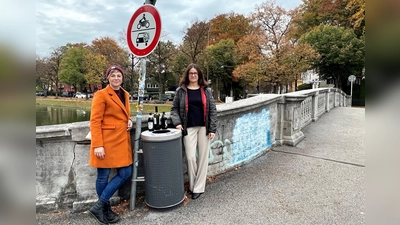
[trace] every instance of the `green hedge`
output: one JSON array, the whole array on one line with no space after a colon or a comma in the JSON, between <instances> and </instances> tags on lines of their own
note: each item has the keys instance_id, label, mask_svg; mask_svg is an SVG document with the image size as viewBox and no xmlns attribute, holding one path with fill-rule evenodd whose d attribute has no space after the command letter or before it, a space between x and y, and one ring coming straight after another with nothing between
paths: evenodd
<instances>
[{"instance_id":1,"label":"green hedge","mask_svg":"<svg viewBox=\"0 0 400 225\"><path fill-rule=\"evenodd\" d=\"M299 91L308 89L312 89L312 84L306 83L304 83L300 85L297 87L298 92Z\"/></svg>"}]
</instances>

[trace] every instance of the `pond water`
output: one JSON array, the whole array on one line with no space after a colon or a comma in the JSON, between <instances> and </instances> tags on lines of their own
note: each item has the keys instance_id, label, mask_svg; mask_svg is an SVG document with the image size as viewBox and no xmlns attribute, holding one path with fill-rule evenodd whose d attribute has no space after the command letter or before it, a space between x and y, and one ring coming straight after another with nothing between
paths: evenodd
<instances>
[{"instance_id":1,"label":"pond water","mask_svg":"<svg viewBox=\"0 0 400 225\"><path fill-rule=\"evenodd\" d=\"M90 108L63 107L59 106L52 106L36 105L36 126L48 125L63 124L68 123L85 121L89 121L90 117Z\"/></svg>"}]
</instances>

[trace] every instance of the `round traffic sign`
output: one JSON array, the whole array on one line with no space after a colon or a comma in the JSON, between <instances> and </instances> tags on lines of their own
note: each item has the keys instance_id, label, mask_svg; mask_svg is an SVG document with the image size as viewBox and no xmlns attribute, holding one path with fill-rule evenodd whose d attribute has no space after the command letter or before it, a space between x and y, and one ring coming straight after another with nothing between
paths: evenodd
<instances>
[{"instance_id":1,"label":"round traffic sign","mask_svg":"<svg viewBox=\"0 0 400 225\"><path fill-rule=\"evenodd\" d=\"M350 82L354 82L356 79L355 75L350 75L348 78L348 79Z\"/></svg>"},{"instance_id":2,"label":"round traffic sign","mask_svg":"<svg viewBox=\"0 0 400 225\"><path fill-rule=\"evenodd\" d=\"M129 48L134 55L138 57L144 57L148 55L156 48L159 41L160 36L161 32L161 19L159 14L156 8L153 5L147 4L138 8L131 18L128 25L127 34L127 41Z\"/></svg>"}]
</instances>

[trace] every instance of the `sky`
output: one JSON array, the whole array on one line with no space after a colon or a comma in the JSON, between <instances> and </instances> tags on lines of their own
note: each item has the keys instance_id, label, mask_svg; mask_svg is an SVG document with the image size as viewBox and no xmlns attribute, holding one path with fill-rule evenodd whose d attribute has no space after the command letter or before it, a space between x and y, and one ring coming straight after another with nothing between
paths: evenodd
<instances>
[{"instance_id":1,"label":"sky","mask_svg":"<svg viewBox=\"0 0 400 225\"><path fill-rule=\"evenodd\" d=\"M116 40L120 37L121 31L127 30L129 21L137 9L143 5L144 0L136 0L132 1L120 0L99 0L93 1L71 0L36 0L36 55L42 57L49 56L52 49L71 43L79 43L83 42L90 44L95 38L110 37ZM158 0L155 5L160 15L162 31L161 36L163 40L170 40L176 44L181 43L184 31L188 27L196 20L209 20L220 14L233 12L238 14L242 14L246 16L255 11L256 6L260 5L267 0L243 1L239 0ZM301 4L302 0L276 0L276 4L288 9L292 9Z\"/></svg>"}]
</instances>

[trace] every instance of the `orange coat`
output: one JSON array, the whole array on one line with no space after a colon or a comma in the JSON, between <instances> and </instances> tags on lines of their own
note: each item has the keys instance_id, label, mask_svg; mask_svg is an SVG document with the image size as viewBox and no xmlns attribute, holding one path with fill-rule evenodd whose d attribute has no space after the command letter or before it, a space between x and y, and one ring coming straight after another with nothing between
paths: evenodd
<instances>
[{"instance_id":1,"label":"orange coat","mask_svg":"<svg viewBox=\"0 0 400 225\"><path fill-rule=\"evenodd\" d=\"M132 154L130 132L127 130L128 120L130 120L130 112L129 95L125 90L121 88L125 95L125 107L113 89L108 85L107 87L96 92L93 98L90 120L91 142L89 164L94 167L99 168L116 168L131 165L133 161ZM94 148L104 146L105 156L103 160L94 155Z\"/></svg>"}]
</instances>

